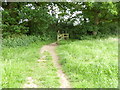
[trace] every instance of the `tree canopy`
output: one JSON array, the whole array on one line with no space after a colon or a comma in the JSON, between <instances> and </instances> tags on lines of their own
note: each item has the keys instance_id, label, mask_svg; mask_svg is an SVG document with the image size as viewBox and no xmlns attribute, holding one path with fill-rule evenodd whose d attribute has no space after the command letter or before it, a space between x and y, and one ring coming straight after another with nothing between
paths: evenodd
<instances>
[{"instance_id":1,"label":"tree canopy","mask_svg":"<svg viewBox=\"0 0 120 90\"><path fill-rule=\"evenodd\" d=\"M30 35L47 35L54 35L53 33L57 33L58 30L62 31L66 31L70 33L71 34L71 38L81 38L78 36L83 35L92 35L103 34L108 33L106 34L111 34L115 33L116 34L119 28L118 23L120 20L119 11L120 13L120 3L118 2L6 2L8 3L3 2L2 5L2 21L3 33L3 37L5 37L13 35L19 35L23 34Z\"/></svg>"}]
</instances>

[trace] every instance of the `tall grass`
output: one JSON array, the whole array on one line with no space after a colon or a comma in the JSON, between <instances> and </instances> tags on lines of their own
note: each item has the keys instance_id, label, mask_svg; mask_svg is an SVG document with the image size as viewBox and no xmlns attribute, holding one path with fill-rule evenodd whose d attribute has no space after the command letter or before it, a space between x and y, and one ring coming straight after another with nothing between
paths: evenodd
<instances>
[{"instance_id":1,"label":"tall grass","mask_svg":"<svg viewBox=\"0 0 120 90\"><path fill-rule=\"evenodd\" d=\"M39 40L39 42L44 41L51 40L51 39L46 37L40 36L35 36L31 35L33 36L22 35L17 37L14 37L10 38L12 37L6 38L5 37L2 41L2 46L5 47L15 47L22 46L26 46L32 43L37 43Z\"/></svg>"},{"instance_id":2,"label":"tall grass","mask_svg":"<svg viewBox=\"0 0 120 90\"><path fill-rule=\"evenodd\" d=\"M18 38L12 39L14 38L6 39L3 41L3 45L4 44L2 48L2 61L1 61L3 66L2 79L2 88L23 88L24 84L27 83L26 77L32 77L34 81L34 83L38 85L38 89L39 87L44 88L55 88L59 87L59 79L56 72L57 70L54 66L52 62L52 58L48 55L47 60L46 62L39 62L36 60L40 59L41 54L40 56L39 52L40 48L44 45L53 42L51 41L44 41L38 36L39 37L32 36L26 37L28 36L23 36Z\"/></svg>"},{"instance_id":3,"label":"tall grass","mask_svg":"<svg viewBox=\"0 0 120 90\"><path fill-rule=\"evenodd\" d=\"M64 41L60 42L60 46L57 49L58 54L59 52L60 60L61 65L62 63L62 68L63 70L68 76L70 82L74 89L75 88L117 88L118 84L118 47L117 38L107 38L109 39L104 39L84 40L68 41Z\"/></svg>"}]
</instances>

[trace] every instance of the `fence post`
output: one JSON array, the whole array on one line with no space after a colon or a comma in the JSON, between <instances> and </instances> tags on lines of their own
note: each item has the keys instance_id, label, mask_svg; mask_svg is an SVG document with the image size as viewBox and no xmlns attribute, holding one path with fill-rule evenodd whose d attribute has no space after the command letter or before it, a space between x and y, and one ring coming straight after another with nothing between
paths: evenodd
<instances>
[{"instance_id":1,"label":"fence post","mask_svg":"<svg viewBox=\"0 0 120 90\"><path fill-rule=\"evenodd\" d=\"M57 35L57 44L60 40L65 39L63 40L69 39L69 34L68 33L64 33L60 34L59 30L58 32Z\"/></svg>"}]
</instances>

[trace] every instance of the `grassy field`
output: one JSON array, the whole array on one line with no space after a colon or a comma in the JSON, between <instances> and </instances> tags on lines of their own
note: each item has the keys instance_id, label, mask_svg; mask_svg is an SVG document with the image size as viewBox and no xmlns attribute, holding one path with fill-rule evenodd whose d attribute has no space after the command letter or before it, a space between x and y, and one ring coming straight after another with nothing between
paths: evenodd
<instances>
[{"instance_id":1,"label":"grassy field","mask_svg":"<svg viewBox=\"0 0 120 90\"><path fill-rule=\"evenodd\" d=\"M104 39L100 39L82 40L74 40L64 41L60 42L60 46L57 49L58 54L60 57L60 63L62 66L63 71L65 72L69 79L70 83L73 88L117 88L118 84L118 49L118 45L117 38L113 37L115 38L109 37L111 38Z\"/></svg>"},{"instance_id":2,"label":"grassy field","mask_svg":"<svg viewBox=\"0 0 120 90\"><path fill-rule=\"evenodd\" d=\"M40 59L40 48L44 45L52 42L50 41L37 41L33 43L31 43L24 45L21 44L21 46L16 47L17 45L13 47L11 47L12 45L11 43L9 48L8 46L10 45L5 45L7 46L3 48L2 53L2 62L3 66L2 81L2 87L5 88L23 88L25 83L27 83L26 77L32 77L34 81L34 82L38 87L39 88L55 88L59 87L59 79L56 72L57 70L54 66L52 62L52 58L47 54L47 55L46 59L49 61L41 62L36 61L39 59ZM14 41L13 44L15 43ZM23 44L25 44L24 42Z\"/></svg>"},{"instance_id":3,"label":"grassy field","mask_svg":"<svg viewBox=\"0 0 120 90\"><path fill-rule=\"evenodd\" d=\"M77 40L61 41L60 44L57 49L58 55L60 56L60 60L59 62L62 66L62 68L65 73L68 77L72 88L116 88L118 84L118 76L117 78L118 70L118 44L116 36L115 38L111 37L109 38L105 39L101 39L81 40ZM2 66L2 88L23 88L25 84L29 84L26 79L29 77L33 78L34 82L38 87L39 88L57 88L60 86L59 79L57 76L57 71L56 67L54 67L51 56L50 57L49 53L43 53L47 56L46 59L47 61L40 62L36 61L39 60L42 55L40 55L40 49L42 46L52 42L54 41L47 40L49 41L44 41L35 36L27 37L23 37L15 39L6 39L3 46L2 51L2 56L3 56L1 61L2 63L0 66Z\"/></svg>"}]
</instances>

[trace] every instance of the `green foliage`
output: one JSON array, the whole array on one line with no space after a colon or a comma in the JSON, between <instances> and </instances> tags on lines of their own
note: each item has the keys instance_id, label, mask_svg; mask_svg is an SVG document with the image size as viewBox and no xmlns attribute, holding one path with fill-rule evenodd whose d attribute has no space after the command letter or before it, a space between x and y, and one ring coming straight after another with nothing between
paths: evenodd
<instances>
[{"instance_id":1,"label":"green foliage","mask_svg":"<svg viewBox=\"0 0 120 90\"><path fill-rule=\"evenodd\" d=\"M60 64L62 64L62 68L64 72L65 72L69 79L68 79L73 88L117 88L118 84L118 47L117 38L115 38L109 37L111 38L103 39L98 39L84 40L78 41L80 40L72 41L62 41L61 40L60 45L57 49L58 54L60 57Z\"/></svg>"},{"instance_id":2,"label":"green foliage","mask_svg":"<svg viewBox=\"0 0 120 90\"><path fill-rule=\"evenodd\" d=\"M118 22L111 23L107 22L105 23L101 23L98 25L97 26L92 24L93 23L85 23L87 24L73 26L72 24L68 24L64 23L58 25L60 26L58 26L60 31L63 32L61 31L68 32L70 34L70 38L73 39L87 39L92 38L105 37L106 35L106 37L110 35L111 36L117 35L120 28L118 25ZM95 32L98 34L94 35L94 33Z\"/></svg>"},{"instance_id":3,"label":"green foliage","mask_svg":"<svg viewBox=\"0 0 120 90\"><path fill-rule=\"evenodd\" d=\"M19 3L20 4L20 7L15 7L18 6L19 6L18 3L9 3L6 5L3 3L3 6L4 10L2 11L3 21L2 19L3 27L3 37L11 36L13 34L20 34L37 35L43 35L43 34L48 32L46 31L50 25L56 21L56 19L48 14L47 11L48 13L47 6L46 8L47 3L41 3L44 5L38 6L37 7L36 3Z\"/></svg>"},{"instance_id":4,"label":"green foliage","mask_svg":"<svg viewBox=\"0 0 120 90\"><path fill-rule=\"evenodd\" d=\"M6 4L4 2L2 7L5 9L2 11L3 21L2 19L3 27L3 37L12 36L10 35L17 34L38 35L50 36L55 38L54 34L56 34L57 30L64 31L66 31L71 34L69 35L73 38L80 38L79 34L82 35L87 35L91 34L91 36L93 32L101 33L107 33L105 34L113 33L114 30L112 30L111 25L116 28L115 24L119 21L119 16L118 14L120 10L119 9L119 3L111 2L81 2L83 3L78 2L74 2L68 3L69 2L59 3L49 3L45 2L39 3L32 2L26 3L16 3L10 2ZM54 6L58 6L59 9L61 13L58 14L58 18L55 17L56 14ZM74 21L75 23L77 21L81 21L79 22L81 23L76 26L73 25ZM68 19L65 20L64 17L67 15L69 15ZM77 11L81 11L82 12L75 15L74 15ZM47 13L49 12L48 11L51 11L51 15ZM49 10L48 7L48 6L52 8ZM75 34L77 33L78 35L76 36ZM68 11L69 9L69 13Z\"/></svg>"},{"instance_id":5,"label":"green foliage","mask_svg":"<svg viewBox=\"0 0 120 90\"><path fill-rule=\"evenodd\" d=\"M93 38L94 36L95 38L94 33L98 33L96 34L97 38L99 36L103 36L100 34L117 34L118 30L119 27L118 27L119 15L118 16L119 8L119 3L107 2L90 2L76 3L72 2L74 3L61 3L57 5L61 8L61 11L65 12L65 10L68 11L64 8L70 9L69 13L70 12L71 14L67 21L61 20L63 22L68 22L63 24L59 23L59 27L64 31L68 31L69 34L70 32L70 37L76 39L74 38L78 39L82 39L82 37L87 35L90 36L88 35L93 35ZM77 26L72 26L73 22L78 20L79 18L80 24L76 25ZM81 11L83 13L80 13L74 16L71 15L77 11ZM71 27L69 24L67 23L71 23ZM66 16L68 14L67 12ZM60 7L65 7L63 8ZM65 28L67 27L68 29Z\"/></svg>"},{"instance_id":6,"label":"green foliage","mask_svg":"<svg viewBox=\"0 0 120 90\"><path fill-rule=\"evenodd\" d=\"M39 55L39 51L40 49L43 45L51 43L51 41L37 41L37 44L35 43L30 44L26 46L17 47L11 48L13 47L4 47L2 51L2 57L3 55L2 62L3 67L2 78L2 88L24 88L24 84L27 83L28 85L26 78L31 77L33 78L34 82L38 87L39 88L55 88L59 87L59 78L57 76L57 70L54 66L52 62L52 58L51 58L48 53L46 59L48 60L45 62L40 62L36 61L39 60L41 55Z\"/></svg>"},{"instance_id":7,"label":"green foliage","mask_svg":"<svg viewBox=\"0 0 120 90\"><path fill-rule=\"evenodd\" d=\"M50 24L52 24L54 22L55 18L54 18L47 13L47 9L43 6L44 7L35 7L38 9L30 9L30 7L23 7L21 11L23 13L22 16L23 14L23 19L27 18L29 20L28 23L30 28L28 33L37 35L37 34L41 35L48 32L46 32L46 31Z\"/></svg>"},{"instance_id":8,"label":"green foliage","mask_svg":"<svg viewBox=\"0 0 120 90\"><path fill-rule=\"evenodd\" d=\"M39 59L38 50L41 46L49 43L46 41L55 40L58 29L62 33L66 32L70 34L70 39L81 39L81 41L77 41L71 42L72 41L64 42L66 41L60 42L61 46L57 49L60 53L60 58L61 58L60 62L63 66L62 65L63 69L68 76L70 81L74 88L90 88L88 87L95 88L110 88L117 87L117 79L118 81L117 74L118 70L117 69L117 52L116 54L117 48L116 39L112 38L106 39L99 39L104 36L105 38L109 35L116 35L120 28L118 24L119 24L120 18L119 14L120 10L120 2L75 2L67 3L69 2L60 3L54 2L50 3L44 2L23 2L25 3L19 2L8 2L6 3L2 3L3 10L2 11L2 26L3 30L2 32L4 37L2 46L3 48L3 55L2 60L4 69L3 76L3 81L2 85L5 89L5 87L13 87L15 88L22 87L25 82L25 78L31 76L35 79L35 83L39 85L41 89L42 88L51 88L59 86L58 77L56 77L56 70L53 65L51 61L51 57L47 56L48 62L37 63L34 61ZM58 18L56 18L56 11L54 6L58 6L61 13L58 14ZM79 20L80 23L74 26L73 24ZM74 15L77 11L81 11L81 13ZM68 19L63 18L69 15ZM48 10L48 5L52 9ZM47 13L51 10L51 15Z\"/></svg>"},{"instance_id":9,"label":"green foliage","mask_svg":"<svg viewBox=\"0 0 120 90\"><path fill-rule=\"evenodd\" d=\"M36 43L36 45L38 41L41 42L41 41L54 40L52 38L44 36L35 36L31 35L33 36L21 35L23 36L17 36L6 38L3 39L2 44L3 47L14 47L23 46L27 46L32 43ZM15 37L15 38L14 39L14 37Z\"/></svg>"},{"instance_id":10,"label":"green foliage","mask_svg":"<svg viewBox=\"0 0 120 90\"><path fill-rule=\"evenodd\" d=\"M111 35L117 35L118 33L119 28L120 30L120 27L119 27L117 22L113 23L101 23L103 24L99 25L99 27L98 31L102 34L111 34L109 35L113 34Z\"/></svg>"},{"instance_id":11,"label":"green foliage","mask_svg":"<svg viewBox=\"0 0 120 90\"><path fill-rule=\"evenodd\" d=\"M2 12L2 25L3 31L2 32L4 37L9 36L13 34L23 34L21 33L25 34L28 30L30 28L23 25L19 24L19 22L21 19L20 15L19 14L19 8L15 6L19 3L8 3L6 6L3 2L3 6L4 10Z\"/></svg>"}]
</instances>

